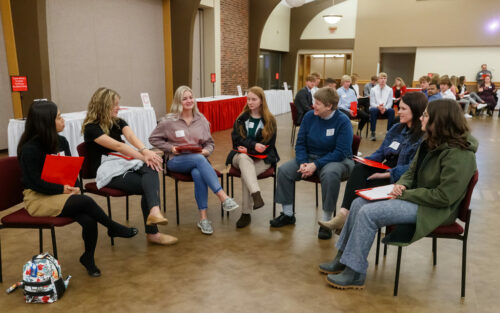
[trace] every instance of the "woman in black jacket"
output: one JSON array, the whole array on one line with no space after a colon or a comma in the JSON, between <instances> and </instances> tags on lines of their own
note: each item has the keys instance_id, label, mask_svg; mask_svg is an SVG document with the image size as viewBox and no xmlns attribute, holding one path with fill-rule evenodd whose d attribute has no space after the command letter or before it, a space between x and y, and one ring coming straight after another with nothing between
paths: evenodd
<instances>
[{"instance_id":1,"label":"woman in black jacket","mask_svg":"<svg viewBox=\"0 0 500 313\"><path fill-rule=\"evenodd\" d=\"M67 185L50 183L41 179L41 175L47 154L56 154L66 156L71 155L67 138L58 135L65 127L64 121L56 105L52 101L43 100L34 102L31 106L26 120L25 129L19 143L17 152L22 173L22 179L25 189L23 193L26 210L33 216L50 216L69 217L75 219L82 227L82 235L86 249L80 259L81 264L86 268L89 275L96 278L101 274L94 261L94 253L97 241L97 222L108 228L108 235L114 237L132 237L138 233L137 228L129 228L113 221L108 217L92 198L80 194L80 188Z\"/></svg>"},{"instance_id":2,"label":"woman in black jacket","mask_svg":"<svg viewBox=\"0 0 500 313\"><path fill-rule=\"evenodd\" d=\"M242 185L242 213L236 225L239 229L250 225L252 209L257 209L265 205L260 193L260 188L257 181L257 176L264 172L271 166L275 166L279 159L275 145L277 129L276 120L268 108L263 89L255 86L249 89L247 99L247 103L235 122L233 127L232 136L233 149L227 157L226 164L231 164L241 171Z\"/></svg>"}]
</instances>

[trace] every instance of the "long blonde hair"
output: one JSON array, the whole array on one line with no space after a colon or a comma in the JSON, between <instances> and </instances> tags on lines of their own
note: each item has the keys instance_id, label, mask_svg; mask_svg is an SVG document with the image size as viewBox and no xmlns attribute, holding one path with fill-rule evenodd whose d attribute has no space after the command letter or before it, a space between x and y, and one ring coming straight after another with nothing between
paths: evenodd
<instances>
[{"instance_id":1,"label":"long blonde hair","mask_svg":"<svg viewBox=\"0 0 500 313\"><path fill-rule=\"evenodd\" d=\"M111 112L114 105L117 99L120 99L120 95L115 91L111 89L103 87L99 87L94 93L90 100L88 105L87 114L84 120L82 127L82 133L83 135L86 125L94 123L98 123L101 128L105 134L109 135L110 130L113 126L113 124L117 125L118 118L112 116Z\"/></svg>"},{"instance_id":2,"label":"long blonde hair","mask_svg":"<svg viewBox=\"0 0 500 313\"><path fill-rule=\"evenodd\" d=\"M194 96L193 92L190 87L186 86L181 86L176 89L176 90L174 94L173 101L171 105L170 112L171 113L167 114L167 118L172 118L177 120L180 116L183 111L182 100L182 98L185 92L188 91ZM192 111L193 115L199 112L196 101L194 98L194 105Z\"/></svg>"},{"instance_id":3,"label":"long blonde hair","mask_svg":"<svg viewBox=\"0 0 500 313\"><path fill-rule=\"evenodd\" d=\"M276 120L270 111L267 104L264 91L261 87L255 86L249 89L247 93L252 93L259 97L261 101L260 109L260 114L263 120L264 127L262 131L263 142L268 142L276 132L277 128ZM247 103L243 109L242 113L240 114L238 118L245 113L250 114L250 110ZM242 137L245 137L244 126L240 124L239 132Z\"/></svg>"}]
</instances>

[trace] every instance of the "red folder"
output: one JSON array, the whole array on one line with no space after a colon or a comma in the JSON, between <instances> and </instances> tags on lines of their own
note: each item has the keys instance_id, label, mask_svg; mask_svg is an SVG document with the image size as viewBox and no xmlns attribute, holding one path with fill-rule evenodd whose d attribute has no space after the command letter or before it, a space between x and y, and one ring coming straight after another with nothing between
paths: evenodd
<instances>
[{"instance_id":1,"label":"red folder","mask_svg":"<svg viewBox=\"0 0 500 313\"><path fill-rule=\"evenodd\" d=\"M46 155L45 161L41 176L42 180L52 183L64 185L74 186L81 168L84 158L84 157L59 156L55 155Z\"/></svg>"},{"instance_id":2,"label":"red folder","mask_svg":"<svg viewBox=\"0 0 500 313\"><path fill-rule=\"evenodd\" d=\"M353 117L356 117L357 115L357 103L358 102L354 101L350 103L350 110L352 111Z\"/></svg>"},{"instance_id":3,"label":"red folder","mask_svg":"<svg viewBox=\"0 0 500 313\"><path fill-rule=\"evenodd\" d=\"M389 185L377 187L364 189L357 190L355 191L357 195L363 198L371 201L376 200L383 200L390 199L394 198L388 194L393 190L394 186L393 184Z\"/></svg>"},{"instance_id":4,"label":"red folder","mask_svg":"<svg viewBox=\"0 0 500 313\"><path fill-rule=\"evenodd\" d=\"M233 151L235 151L239 153L243 153L255 158L260 159L266 159L267 157L267 155L258 155L250 154L246 152L241 152L237 150L233 149Z\"/></svg>"},{"instance_id":5,"label":"red folder","mask_svg":"<svg viewBox=\"0 0 500 313\"><path fill-rule=\"evenodd\" d=\"M201 153L203 148L197 145L182 145L180 146L176 146L175 149L180 153Z\"/></svg>"},{"instance_id":6,"label":"red folder","mask_svg":"<svg viewBox=\"0 0 500 313\"><path fill-rule=\"evenodd\" d=\"M353 156L353 160L357 162L371 167L383 169L390 169L390 167L382 163L371 160L356 156Z\"/></svg>"}]
</instances>

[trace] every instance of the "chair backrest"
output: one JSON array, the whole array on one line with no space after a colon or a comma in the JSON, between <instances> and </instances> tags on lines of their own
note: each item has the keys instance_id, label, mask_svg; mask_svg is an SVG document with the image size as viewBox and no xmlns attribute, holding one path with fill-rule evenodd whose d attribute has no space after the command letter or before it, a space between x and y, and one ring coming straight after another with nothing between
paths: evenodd
<instances>
[{"instance_id":1,"label":"chair backrest","mask_svg":"<svg viewBox=\"0 0 500 313\"><path fill-rule=\"evenodd\" d=\"M294 125L297 125L297 120L298 116L297 116L298 114L297 109L293 102L290 102L290 106L292 117L292 121Z\"/></svg>"},{"instance_id":2,"label":"chair backrest","mask_svg":"<svg viewBox=\"0 0 500 313\"><path fill-rule=\"evenodd\" d=\"M361 137L355 134L353 135L352 150L353 156L357 156L358 153L361 140Z\"/></svg>"},{"instance_id":3,"label":"chair backrest","mask_svg":"<svg viewBox=\"0 0 500 313\"><path fill-rule=\"evenodd\" d=\"M7 157L0 159L0 171L2 174L2 179L0 179L0 211L8 209L22 202L23 200L23 192L24 188L21 179L22 175L19 163L17 157Z\"/></svg>"},{"instance_id":4,"label":"chair backrest","mask_svg":"<svg viewBox=\"0 0 500 313\"><path fill-rule=\"evenodd\" d=\"M473 191L476 184L478 180L478 170L476 170L470 181L468 185L466 194L460 205L458 216L458 217L462 222L466 222L469 208Z\"/></svg>"},{"instance_id":5,"label":"chair backrest","mask_svg":"<svg viewBox=\"0 0 500 313\"><path fill-rule=\"evenodd\" d=\"M77 146L77 151L79 155L79 156L84 157L84 160L81 169L80 174L82 179L94 179L96 174L97 173L92 173L90 161L90 159L88 156L88 151L85 142L83 142Z\"/></svg>"}]
</instances>

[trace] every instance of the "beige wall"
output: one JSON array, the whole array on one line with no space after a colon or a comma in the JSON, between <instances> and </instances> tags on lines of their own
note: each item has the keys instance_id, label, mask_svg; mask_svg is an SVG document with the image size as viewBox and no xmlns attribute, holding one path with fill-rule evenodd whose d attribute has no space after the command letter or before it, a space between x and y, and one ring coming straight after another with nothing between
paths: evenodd
<instances>
[{"instance_id":1,"label":"beige wall","mask_svg":"<svg viewBox=\"0 0 500 313\"><path fill-rule=\"evenodd\" d=\"M139 93L148 92L158 117L165 113L165 90L162 0L106 0L92 1L70 0L49 0L47 4L47 29L52 100L60 106L62 112L68 112L85 110L92 94L98 87L105 86L116 90L122 96L121 105L130 106L142 106Z\"/></svg>"},{"instance_id":2,"label":"beige wall","mask_svg":"<svg viewBox=\"0 0 500 313\"><path fill-rule=\"evenodd\" d=\"M287 6L281 3L274 8L264 26L261 38L260 49L272 50L276 51L289 52L290 23L290 15L291 9Z\"/></svg>"},{"instance_id":3,"label":"beige wall","mask_svg":"<svg viewBox=\"0 0 500 313\"><path fill-rule=\"evenodd\" d=\"M0 128L0 149L8 149L8 140L7 127L9 119L13 117L13 108L11 94L11 89L10 78L7 65L6 51L2 26L1 21L1 15L0 18L0 73L3 73L0 76L0 124L2 125Z\"/></svg>"},{"instance_id":4,"label":"beige wall","mask_svg":"<svg viewBox=\"0 0 500 313\"><path fill-rule=\"evenodd\" d=\"M333 5L317 14L309 23L304 30L300 38L301 40L308 39L337 39L354 38L355 35L357 7L358 0L348 0L343 2ZM344 17L336 24L332 25L325 22L322 16L328 14L341 15ZM332 33L330 32L329 28L333 26L338 28Z\"/></svg>"},{"instance_id":5,"label":"beige wall","mask_svg":"<svg viewBox=\"0 0 500 313\"><path fill-rule=\"evenodd\" d=\"M497 18L500 11L500 1L493 0L418 1L412 0L358 0L358 10L353 60L354 72L358 73L361 79L367 79L376 72L380 47L424 47L489 46L500 45L500 31L493 34L486 31L486 23L493 18ZM483 63L478 59L478 64Z\"/></svg>"}]
</instances>

